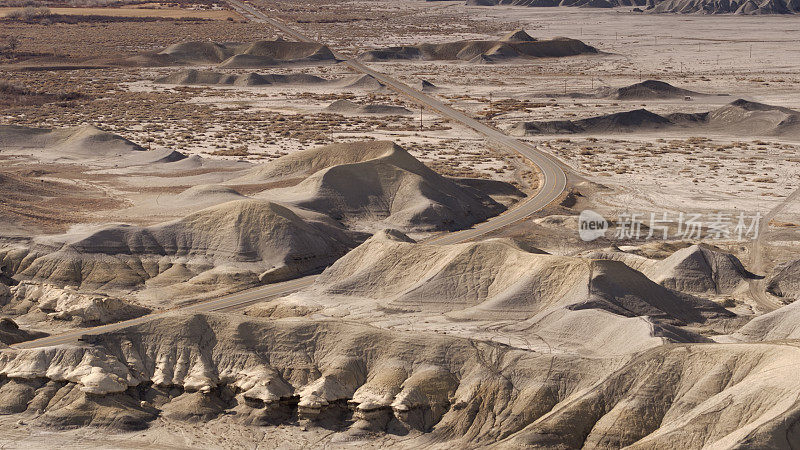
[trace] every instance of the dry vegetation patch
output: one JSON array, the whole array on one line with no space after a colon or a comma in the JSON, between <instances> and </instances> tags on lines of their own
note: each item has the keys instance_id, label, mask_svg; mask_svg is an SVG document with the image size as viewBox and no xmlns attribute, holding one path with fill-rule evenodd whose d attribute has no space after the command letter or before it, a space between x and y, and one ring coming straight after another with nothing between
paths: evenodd
<instances>
[{"instance_id":1,"label":"dry vegetation patch","mask_svg":"<svg viewBox=\"0 0 800 450\"><path fill-rule=\"evenodd\" d=\"M71 103L83 97L83 94L77 92L55 93L51 93L33 90L4 82L0 82L0 105L8 107L21 106L40 106L46 103L59 102L59 106L71 106Z\"/></svg>"},{"instance_id":2,"label":"dry vegetation patch","mask_svg":"<svg viewBox=\"0 0 800 450\"><path fill-rule=\"evenodd\" d=\"M145 52L157 52L177 41L192 39L199 40L248 42L258 39L274 39L274 30L265 24L199 20L142 19L141 20L79 21L73 23L33 24L7 20L0 27L0 62L20 62L27 61L31 64L52 65L55 57L62 61L77 62L93 59L113 59L136 55ZM13 49L7 49L9 39L17 42ZM38 62L34 57L49 56L49 60Z\"/></svg>"}]
</instances>

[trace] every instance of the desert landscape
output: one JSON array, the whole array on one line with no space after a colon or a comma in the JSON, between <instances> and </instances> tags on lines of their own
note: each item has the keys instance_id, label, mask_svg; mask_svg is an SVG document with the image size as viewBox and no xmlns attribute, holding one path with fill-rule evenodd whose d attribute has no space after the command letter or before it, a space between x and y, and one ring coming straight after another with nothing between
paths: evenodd
<instances>
[{"instance_id":1,"label":"desert landscape","mask_svg":"<svg viewBox=\"0 0 800 450\"><path fill-rule=\"evenodd\" d=\"M664 448L795 448L800 446L800 389L794 355L800 346L800 65L797 53L797 1L539 0L372 1L217 0L4 0L0 4L0 444L4 448Z\"/></svg>"}]
</instances>

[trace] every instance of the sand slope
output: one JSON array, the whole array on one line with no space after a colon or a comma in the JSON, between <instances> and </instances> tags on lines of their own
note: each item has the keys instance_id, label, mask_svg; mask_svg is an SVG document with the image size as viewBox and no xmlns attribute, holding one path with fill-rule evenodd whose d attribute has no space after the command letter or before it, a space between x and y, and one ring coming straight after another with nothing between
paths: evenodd
<instances>
[{"instance_id":1,"label":"sand slope","mask_svg":"<svg viewBox=\"0 0 800 450\"><path fill-rule=\"evenodd\" d=\"M550 308L568 306L572 309L603 309L622 316L648 316L676 323L703 321L703 314L727 315L722 309L708 302L688 297L680 297L647 279L644 275L617 261L564 257L526 252L505 239L446 246L415 244L396 232L385 232L377 234L335 263L318 278L315 289L324 295L367 296L385 303L386 307L407 310L443 313L459 317L528 318Z\"/></svg>"},{"instance_id":2,"label":"sand slope","mask_svg":"<svg viewBox=\"0 0 800 450\"><path fill-rule=\"evenodd\" d=\"M390 226L410 231L455 230L480 222L503 211L504 207L476 189L452 181L434 172L397 145L387 141L368 141L326 146L294 153L253 169L230 183L256 183L292 179L303 179L300 183L292 187L265 191L257 196L292 204L307 209L323 213L356 229L372 231Z\"/></svg>"},{"instance_id":3,"label":"sand slope","mask_svg":"<svg viewBox=\"0 0 800 450\"><path fill-rule=\"evenodd\" d=\"M605 88L608 90L601 94L604 98L608 98L620 100L643 100L666 99L673 99L682 98L688 96L692 97L706 95L701 93L676 87L666 82L655 80L646 80L628 86L617 88Z\"/></svg>"},{"instance_id":4,"label":"sand slope","mask_svg":"<svg viewBox=\"0 0 800 450\"><path fill-rule=\"evenodd\" d=\"M669 127L675 125L669 119L644 109L629 111L576 120L565 120L541 122L520 122L513 125L509 130L514 136L521 136L543 134L601 133L621 133L645 130L655 130Z\"/></svg>"},{"instance_id":5,"label":"sand slope","mask_svg":"<svg viewBox=\"0 0 800 450\"><path fill-rule=\"evenodd\" d=\"M628 101L657 100L674 99L682 99L686 97L700 97L709 95L677 87L665 82L658 80L646 80L641 82L621 87L611 87L609 86L601 87L589 92L571 92L567 93L559 92L551 92L532 95L529 97L540 98L561 98L610 99Z\"/></svg>"},{"instance_id":6,"label":"sand slope","mask_svg":"<svg viewBox=\"0 0 800 450\"><path fill-rule=\"evenodd\" d=\"M645 6L645 0L467 0L467 4L482 6L490 6L505 5L518 6L541 7L574 6L574 7L607 8L633 6Z\"/></svg>"},{"instance_id":7,"label":"sand slope","mask_svg":"<svg viewBox=\"0 0 800 450\"><path fill-rule=\"evenodd\" d=\"M228 74L210 71L200 71L196 69L191 69L182 71L155 80L156 83L169 84L196 85L220 85L245 86L290 85L311 85L324 84L329 81L309 74L259 74L255 73L243 74Z\"/></svg>"},{"instance_id":8,"label":"sand slope","mask_svg":"<svg viewBox=\"0 0 800 450\"><path fill-rule=\"evenodd\" d=\"M493 6L504 5L538 7L549 7L566 6L590 8L645 7L644 12L656 13L711 14L762 15L767 14L794 14L800 12L800 5L790 0L734 0L730 1L724 0L467 0L466 5L483 6Z\"/></svg>"},{"instance_id":9,"label":"sand slope","mask_svg":"<svg viewBox=\"0 0 800 450\"><path fill-rule=\"evenodd\" d=\"M189 424L226 415L228 421L263 426L288 425L304 418L313 426L347 430L343 436L357 436L367 430L401 435L403 447L418 448L434 444L455 446L499 444L500 449L530 446L553 448L602 447L666 448L735 447L775 448L798 437L791 424L798 410L795 368L800 359L796 346L775 344L667 345L627 358L583 358L570 355L521 351L501 344L426 333L399 333L347 322L249 319L228 315L172 315L92 339L93 345L0 352L0 399L5 415L42 410L28 419L35 424L56 427L89 425L117 430L140 430L160 416Z\"/></svg>"},{"instance_id":10,"label":"sand slope","mask_svg":"<svg viewBox=\"0 0 800 450\"><path fill-rule=\"evenodd\" d=\"M774 295L780 297L789 302L795 301L800 295L800 260L796 260L781 264L775 268L773 272L769 277L767 281L767 291Z\"/></svg>"},{"instance_id":11,"label":"sand slope","mask_svg":"<svg viewBox=\"0 0 800 450\"><path fill-rule=\"evenodd\" d=\"M198 185L187 189L174 197L173 204L177 206L189 206L193 207L204 206L211 206L237 200L242 200L247 198L231 187L222 185Z\"/></svg>"},{"instance_id":12,"label":"sand slope","mask_svg":"<svg viewBox=\"0 0 800 450\"><path fill-rule=\"evenodd\" d=\"M19 278L46 281L63 285L75 285L85 289L124 289L183 283L251 284L260 276L263 282L288 278L323 267L342 255L352 244L352 240L337 228L319 219L303 218L284 206L257 200L239 200L211 207L177 220L152 226L110 225L84 231L79 230L63 235L37 237L29 247L9 248L0 251L0 259Z\"/></svg>"},{"instance_id":13,"label":"sand slope","mask_svg":"<svg viewBox=\"0 0 800 450\"><path fill-rule=\"evenodd\" d=\"M253 72L245 74L236 74L194 69L186 69L154 80L155 83L163 84L188 85L232 86L241 87L276 86L297 86L339 89L382 91L387 88L371 75L357 75L328 79L304 73L280 74L261 74Z\"/></svg>"},{"instance_id":14,"label":"sand slope","mask_svg":"<svg viewBox=\"0 0 800 450\"><path fill-rule=\"evenodd\" d=\"M0 125L0 146L4 152L35 157L44 162L88 162L113 166L131 166L175 162L187 157L175 150L147 150L117 135L103 131L96 127L88 125L71 128L53 129L33 128L11 125Z\"/></svg>"},{"instance_id":15,"label":"sand slope","mask_svg":"<svg viewBox=\"0 0 800 450\"><path fill-rule=\"evenodd\" d=\"M336 62L335 57L329 48L321 44L280 40L273 41L257 41L249 43L221 43L201 41L192 41L174 44L163 50L157 55L161 61L169 65L217 65L230 68L253 68L305 63Z\"/></svg>"},{"instance_id":16,"label":"sand slope","mask_svg":"<svg viewBox=\"0 0 800 450\"><path fill-rule=\"evenodd\" d=\"M800 303L794 302L769 313L756 317L745 325L740 329L731 335L735 340L748 341L772 341L789 339L794 340L800 339Z\"/></svg>"},{"instance_id":17,"label":"sand slope","mask_svg":"<svg viewBox=\"0 0 800 450\"><path fill-rule=\"evenodd\" d=\"M795 346L749 345L666 346L645 352L589 389L564 401L534 422L501 443L500 448L538 447L551 448L665 448L728 448L747 447L780 448L797 438L797 431L785 423L796 417L798 406L790 373L799 355Z\"/></svg>"},{"instance_id":18,"label":"sand slope","mask_svg":"<svg viewBox=\"0 0 800 450\"><path fill-rule=\"evenodd\" d=\"M588 258L620 261L648 276L653 281L671 289L683 292L694 293L727 294L743 290L748 286L748 280L754 279L755 275L746 270L741 262L734 255L699 245L693 245L676 251L664 259L658 260L619 251L593 251L583 255Z\"/></svg>"},{"instance_id":19,"label":"sand slope","mask_svg":"<svg viewBox=\"0 0 800 450\"><path fill-rule=\"evenodd\" d=\"M432 93L441 90L441 88L435 85L429 81L422 79L416 86L416 88L423 92L428 93Z\"/></svg>"},{"instance_id":20,"label":"sand slope","mask_svg":"<svg viewBox=\"0 0 800 450\"><path fill-rule=\"evenodd\" d=\"M539 346L561 352L596 355L625 354L673 342L707 342L706 338L679 328L683 325L733 317L731 313L711 302L666 289L621 262L549 255L522 250L510 240L495 239L474 243L443 246L416 243L398 231L388 230L375 235L325 270L310 288L266 304L253 306L248 315L279 317L314 315L349 318L389 328L407 322L423 321L438 324L434 329L450 329L453 334Z\"/></svg>"},{"instance_id":21,"label":"sand slope","mask_svg":"<svg viewBox=\"0 0 800 450\"><path fill-rule=\"evenodd\" d=\"M642 132L667 129L675 130L692 129L699 131L712 131L735 135L796 137L800 135L800 112L785 108L740 99L707 113L675 113L664 116L653 113L645 109L641 109L575 120L517 122L509 128L509 132L517 136L545 134L593 133L619 133Z\"/></svg>"},{"instance_id":22,"label":"sand slope","mask_svg":"<svg viewBox=\"0 0 800 450\"><path fill-rule=\"evenodd\" d=\"M653 2L646 12L659 13L711 14L763 15L768 14L794 14L800 12L800 7L794 2L790 0L733 0L729 1L711 0L662 0Z\"/></svg>"},{"instance_id":23,"label":"sand slope","mask_svg":"<svg viewBox=\"0 0 800 450\"><path fill-rule=\"evenodd\" d=\"M573 56L583 54L597 54L598 50L578 40L566 38L557 38L549 40L536 40L522 30L508 34L502 40L489 41L480 41L474 40L453 42L441 44L424 44L409 46L390 47L383 49L368 51L359 55L359 59L370 62L401 60L423 60L427 61L442 60L454 61L459 60L481 63L519 59Z\"/></svg>"}]
</instances>

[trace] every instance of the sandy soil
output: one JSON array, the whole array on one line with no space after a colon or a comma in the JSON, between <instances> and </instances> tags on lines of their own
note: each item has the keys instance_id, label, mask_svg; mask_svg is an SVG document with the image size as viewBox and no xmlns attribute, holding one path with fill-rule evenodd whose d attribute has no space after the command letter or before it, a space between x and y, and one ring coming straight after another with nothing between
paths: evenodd
<instances>
[{"instance_id":1,"label":"sandy soil","mask_svg":"<svg viewBox=\"0 0 800 450\"><path fill-rule=\"evenodd\" d=\"M193 10L178 8L68 8L57 8L48 8L52 14L67 15L92 16L125 17L138 17L171 18L175 19L188 18L216 20L242 20L241 16L232 11L222 10ZM5 16L13 11L19 10L19 8L9 7L0 7L0 16Z\"/></svg>"}]
</instances>

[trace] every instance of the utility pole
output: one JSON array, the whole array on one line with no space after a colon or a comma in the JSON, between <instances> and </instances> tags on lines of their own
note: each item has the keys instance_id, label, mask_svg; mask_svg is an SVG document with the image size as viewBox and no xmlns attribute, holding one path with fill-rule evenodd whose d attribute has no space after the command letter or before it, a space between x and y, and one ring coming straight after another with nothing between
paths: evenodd
<instances>
[{"instance_id":1,"label":"utility pole","mask_svg":"<svg viewBox=\"0 0 800 450\"><path fill-rule=\"evenodd\" d=\"M420 131L423 131L423 106L424 105L420 104Z\"/></svg>"},{"instance_id":2,"label":"utility pole","mask_svg":"<svg viewBox=\"0 0 800 450\"><path fill-rule=\"evenodd\" d=\"M566 96L567 92L567 81L565 78L564 83L564 93Z\"/></svg>"}]
</instances>

